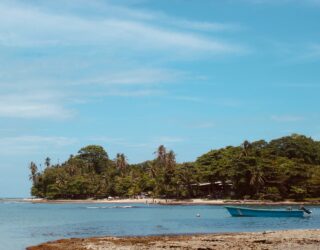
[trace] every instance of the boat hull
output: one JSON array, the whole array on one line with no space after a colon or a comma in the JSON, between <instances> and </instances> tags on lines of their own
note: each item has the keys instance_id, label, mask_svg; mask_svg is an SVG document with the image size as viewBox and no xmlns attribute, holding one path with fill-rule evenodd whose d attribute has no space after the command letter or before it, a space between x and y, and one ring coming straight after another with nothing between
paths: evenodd
<instances>
[{"instance_id":1,"label":"boat hull","mask_svg":"<svg viewBox=\"0 0 320 250\"><path fill-rule=\"evenodd\" d=\"M226 208L231 215L235 217L302 217L304 216L304 212L299 210L281 210L261 209L255 209L239 207L226 207Z\"/></svg>"}]
</instances>

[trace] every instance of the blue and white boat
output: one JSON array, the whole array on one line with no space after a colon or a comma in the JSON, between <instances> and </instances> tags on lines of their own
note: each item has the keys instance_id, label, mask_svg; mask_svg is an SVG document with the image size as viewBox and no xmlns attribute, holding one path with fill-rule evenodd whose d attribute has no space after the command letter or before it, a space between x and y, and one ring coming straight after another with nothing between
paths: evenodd
<instances>
[{"instance_id":1,"label":"blue and white boat","mask_svg":"<svg viewBox=\"0 0 320 250\"><path fill-rule=\"evenodd\" d=\"M305 213L309 214L312 212L309 210L304 208L298 209L292 209L287 210L283 209L260 209L243 207L227 206L225 207L232 216L239 217L304 217Z\"/></svg>"}]
</instances>

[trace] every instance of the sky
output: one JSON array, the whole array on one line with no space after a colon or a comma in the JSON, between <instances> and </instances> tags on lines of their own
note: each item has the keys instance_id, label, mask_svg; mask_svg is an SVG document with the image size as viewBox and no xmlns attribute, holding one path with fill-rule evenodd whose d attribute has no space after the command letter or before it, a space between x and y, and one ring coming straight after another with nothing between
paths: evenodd
<instances>
[{"instance_id":1,"label":"sky","mask_svg":"<svg viewBox=\"0 0 320 250\"><path fill-rule=\"evenodd\" d=\"M296 133L304 134L318 140L320 136L319 90L320 86L320 0L131 0L28 0L0 0L0 197L26 197L30 196L29 163L34 160L42 170L44 159L49 156L53 164L64 162L70 154L76 154L81 147L92 144L102 145L112 160L118 152L124 153L131 164L154 158L155 149L162 144L175 151L178 162L193 161L207 151L229 145L239 145L245 140L271 139Z\"/></svg>"}]
</instances>

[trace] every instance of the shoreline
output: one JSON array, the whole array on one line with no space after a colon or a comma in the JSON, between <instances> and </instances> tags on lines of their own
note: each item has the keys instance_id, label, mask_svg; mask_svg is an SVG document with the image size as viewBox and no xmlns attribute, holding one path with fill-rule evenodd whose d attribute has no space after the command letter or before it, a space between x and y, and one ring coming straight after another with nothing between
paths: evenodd
<instances>
[{"instance_id":1,"label":"shoreline","mask_svg":"<svg viewBox=\"0 0 320 250\"><path fill-rule=\"evenodd\" d=\"M101 237L79 238L64 239L48 242L35 246L28 247L27 250L70 250L74 249L85 250L127 249L125 250L137 249L141 250L152 249L217 249L221 250L234 249L283 249L298 250L302 249L315 250L320 248L320 229L309 230L286 230L276 231L254 232L225 233L209 234L174 235L152 236L126 237Z\"/></svg>"},{"instance_id":2,"label":"shoreline","mask_svg":"<svg viewBox=\"0 0 320 250\"><path fill-rule=\"evenodd\" d=\"M57 204L79 203L80 204L90 203L94 204L118 204L122 203L143 204L148 204L171 205L303 205L320 205L320 201L289 201L291 200L283 201L278 201L278 202L266 200L230 200L216 199L212 200L206 199L190 199L186 200L166 199L154 199L150 198L132 199L79 199L72 200L70 199L62 199L52 200L37 198L35 199L29 198L27 199L21 199L21 201L26 202L36 203Z\"/></svg>"}]
</instances>

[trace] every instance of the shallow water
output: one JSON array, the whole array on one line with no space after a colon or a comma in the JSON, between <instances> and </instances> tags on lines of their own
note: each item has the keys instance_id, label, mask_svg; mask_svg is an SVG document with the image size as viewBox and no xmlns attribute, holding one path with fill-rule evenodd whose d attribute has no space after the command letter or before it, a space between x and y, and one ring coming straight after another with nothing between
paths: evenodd
<instances>
[{"instance_id":1,"label":"shallow water","mask_svg":"<svg viewBox=\"0 0 320 250\"><path fill-rule=\"evenodd\" d=\"M231 232L294 229L320 228L320 207L307 207L313 210L312 217L302 218L235 218L230 216L224 207L220 206L205 205L189 206L171 206L136 204L40 204L25 203L13 201L0 201L0 248L10 250L19 250L31 245L62 238L114 235L118 236L135 235L174 234ZM195 216L200 213L200 217Z\"/></svg>"}]
</instances>

